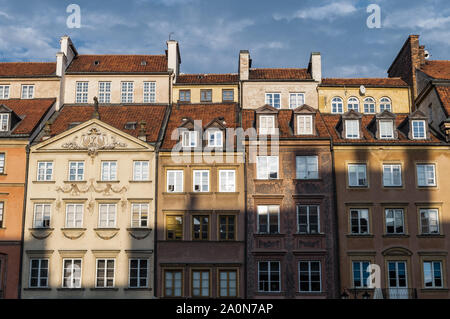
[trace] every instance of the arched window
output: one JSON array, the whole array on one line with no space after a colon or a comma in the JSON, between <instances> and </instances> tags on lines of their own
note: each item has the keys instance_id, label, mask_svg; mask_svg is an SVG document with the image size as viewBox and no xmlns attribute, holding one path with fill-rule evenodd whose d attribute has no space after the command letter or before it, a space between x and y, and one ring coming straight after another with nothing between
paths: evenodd
<instances>
[{"instance_id":1,"label":"arched window","mask_svg":"<svg viewBox=\"0 0 450 319\"><path fill-rule=\"evenodd\" d=\"M376 108L375 101L373 98L369 97L365 99L364 100L364 113L374 113L376 112Z\"/></svg>"},{"instance_id":2,"label":"arched window","mask_svg":"<svg viewBox=\"0 0 450 319\"><path fill-rule=\"evenodd\" d=\"M382 97L380 101L380 112L384 112L382 111L387 110L390 112L392 112L391 100L389 98L385 97Z\"/></svg>"},{"instance_id":3,"label":"arched window","mask_svg":"<svg viewBox=\"0 0 450 319\"><path fill-rule=\"evenodd\" d=\"M332 100L332 113L343 113L343 101L342 99L338 97L334 97Z\"/></svg>"},{"instance_id":4,"label":"arched window","mask_svg":"<svg viewBox=\"0 0 450 319\"><path fill-rule=\"evenodd\" d=\"M349 97L347 105L348 111L352 110L356 110L354 111L359 112L359 100L355 97Z\"/></svg>"}]
</instances>

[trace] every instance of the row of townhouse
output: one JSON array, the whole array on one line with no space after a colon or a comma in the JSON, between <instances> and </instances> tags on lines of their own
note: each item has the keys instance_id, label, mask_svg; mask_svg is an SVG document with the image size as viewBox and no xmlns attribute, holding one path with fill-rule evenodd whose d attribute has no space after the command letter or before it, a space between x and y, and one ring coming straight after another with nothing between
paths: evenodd
<instances>
[{"instance_id":1,"label":"row of townhouse","mask_svg":"<svg viewBox=\"0 0 450 319\"><path fill-rule=\"evenodd\" d=\"M55 63L0 63L0 298L363 298L449 298L448 281L449 221L450 117L450 62L427 60L416 35L409 37L391 66L387 78L342 79L322 77L321 54L312 52L307 68L253 68L249 51L240 51L238 73L222 74L180 74L181 55L177 42L169 39L165 55L79 55L70 38L64 35ZM377 291L368 285L369 265L376 264Z\"/></svg>"}]
</instances>

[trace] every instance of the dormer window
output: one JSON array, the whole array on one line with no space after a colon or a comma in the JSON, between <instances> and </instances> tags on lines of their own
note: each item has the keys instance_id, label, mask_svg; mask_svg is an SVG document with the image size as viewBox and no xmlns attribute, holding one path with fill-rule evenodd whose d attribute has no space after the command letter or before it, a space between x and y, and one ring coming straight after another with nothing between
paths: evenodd
<instances>
[{"instance_id":1,"label":"dormer window","mask_svg":"<svg viewBox=\"0 0 450 319\"><path fill-rule=\"evenodd\" d=\"M5 113L1 114L0 115L0 131L5 132L5 131L9 131L9 114Z\"/></svg>"},{"instance_id":2,"label":"dormer window","mask_svg":"<svg viewBox=\"0 0 450 319\"><path fill-rule=\"evenodd\" d=\"M259 124L259 133L268 135L271 134L275 134L275 116L271 115L260 115L259 118L260 123Z\"/></svg>"},{"instance_id":3,"label":"dormer window","mask_svg":"<svg viewBox=\"0 0 450 319\"><path fill-rule=\"evenodd\" d=\"M392 112L391 100L389 98L385 97L382 97L380 101L380 112L384 112L382 111L387 110L390 112Z\"/></svg>"},{"instance_id":4,"label":"dormer window","mask_svg":"<svg viewBox=\"0 0 450 319\"><path fill-rule=\"evenodd\" d=\"M426 137L426 132L425 127L426 123L425 120L413 120L412 123L412 135L413 139L425 139Z\"/></svg>"},{"instance_id":5,"label":"dormer window","mask_svg":"<svg viewBox=\"0 0 450 319\"><path fill-rule=\"evenodd\" d=\"M207 135L208 137L208 147L219 148L219 147L223 147L223 132L221 131L216 130L212 131L208 131Z\"/></svg>"},{"instance_id":6,"label":"dormer window","mask_svg":"<svg viewBox=\"0 0 450 319\"><path fill-rule=\"evenodd\" d=\"M345 120L345 129L346 135L345 135L347 139L358 139L360 136L359 120Z\"/></svg>"},{"instance_id":7,"label":"dormer window","mask_svg":"<svg viewBox=\"0 0 450 319\"><path fill-rule=\"evenodd\" d=\"M375 107L376 109L375 100L373 98L369 97L365 99L364 100L364 113L375 113Z\"/></svg>"},{"instance_id":8,"label":"dormer window","mask_svg":"<svg viewBox=\"0 0 450 319\"><path fill-rule=\"evenodd\" d=\"M332 113L343 113L343 102L341 98L337 97L336 97L332 99Z\"/></svg>"},{"instance_id":9,"label":"dormer window","mask_svg":"<svg viewBox=\"0 0 450 319\"><path fill-rule=\"evenodd\" d=\"M22 99L32 99L34 96L34 85L22 85Z\"/></svg>"},{"instance_id":10,"label":"dormer window","mask_svg":"<svg viewBox=\"0 0 450 319\"><path fill-rule=\"evenodd\" d=\"M297 121L298 135L312 135L313 133L313 119L312 115L297 115Z\"/></svg>"},{"instance_id":11,"label":"dormer window","mask_svg":"<svg viewBox=\"0 0 450 319\"><path fill-rule=\"evenodd\" d=\"M197 132L195 131L184 131L182 135L182 146L186 148L195 147L197 146Z\"/></svg>"},{"instance_id":12,"label":"dormer window","mask_svg":"<svg viewBox=\"0 0 450 319\"><path fill-rule=\"evenodd\" d=\"M394 138L394 125L393 121L389 120L380 120L379 124L380 134L380 138L383 139L390 139Z\"/></svg>"}]
</instances>

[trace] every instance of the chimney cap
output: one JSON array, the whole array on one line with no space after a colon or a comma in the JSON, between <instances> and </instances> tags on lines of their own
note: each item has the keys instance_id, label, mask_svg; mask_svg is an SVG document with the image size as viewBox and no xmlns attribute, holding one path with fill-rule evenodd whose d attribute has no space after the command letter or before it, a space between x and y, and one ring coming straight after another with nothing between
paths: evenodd
<instances>
[{"instance_id":1,"label":"chimney cap","mask_svg":"<svg viewBox=\"0 0 450 319\"><path fill-rule=\"evenodd\" d=\"M249 54L249 50L240 50L240 54Z\"/></svg>"}]
</instances>

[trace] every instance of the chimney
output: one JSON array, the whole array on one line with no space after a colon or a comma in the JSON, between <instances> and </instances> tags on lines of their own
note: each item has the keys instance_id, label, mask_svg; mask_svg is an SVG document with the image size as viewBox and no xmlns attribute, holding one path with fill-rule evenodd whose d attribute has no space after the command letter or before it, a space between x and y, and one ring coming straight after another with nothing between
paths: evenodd
<instances>
[{"instance_id":1,"label":"chimney","mask_svg":"<svg viewBox=\"0 0 450 319\"><path fill-rule=\"evenodd\" d=\"M60 52L62 52L66 58L66 64L68 67L72 61L78 54L78 53L69 36L66 35L61 37L60 42Z\"/></svg>"},{"instance_id":2,"label":"chimney","mask_svg":"<svg viewBox=\"0 0 450 319\"><path fill-rule=\"evenodd\" d=\"M177 75L178 76L180 69L181 59L178 42L174 40L169 40L166 42L167 46L167 53L168 65L168 69L172 69L175 75L175 80Z\"/></svg>"},{"instance_id":3,"label":"chimney","mask_svg":"<svg viewBox=\"0 0 450 319\"><path fill-rule=\"evenodd\" d=\"M99 108L98 103L98 98L96 97L92 98L94 99L94 111L92 115L92 119L96 119L100 120Z\"/></svg>"},{"instance_id":4,"label":"chimney","mask_svg":"<svg viewBox=\"0 0 450 319\"><path fill-rule=\"evenodd\" d=\"M321 56L320 52L312 52L310 58L308 69L313 79L318 82L321 82L322 78Z\"/></svg>"},{"instance_id":5,"label":"chimney","mask_svg":"<svg viewBox=\"0 0 450 319\"><path fill-rule=\"evenodd\" d=\"M443 121L440 127L441 131L443 132L446 139L446 142L450 142L450 117Z\"/></svg>"},{"instance_id":6,"label":"chimney","mask_svg":"<svg viewBox=\"0 0 450 319\"><path fill-rule=\"evenodd\" d=\"M144 121L140 121L139 123L140 127L139 131L138 138L143 141L146 142L147 138L146 133L146 122Z\"/></svg>"},{"instance_id":7,"label":"chimney","mask_svg":"<svg viewBox=\"0 0 450 319\"><path fill-rule=\"evenodd\" d=\"M241 50L239 54L239 80L242 81L249 80L249 71L251 67L251 63L250 54L248 50Z\"/></svg>"}]
</instances>

